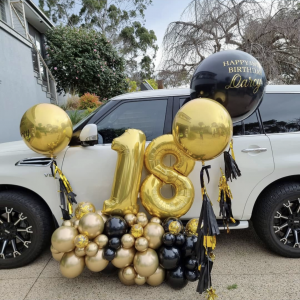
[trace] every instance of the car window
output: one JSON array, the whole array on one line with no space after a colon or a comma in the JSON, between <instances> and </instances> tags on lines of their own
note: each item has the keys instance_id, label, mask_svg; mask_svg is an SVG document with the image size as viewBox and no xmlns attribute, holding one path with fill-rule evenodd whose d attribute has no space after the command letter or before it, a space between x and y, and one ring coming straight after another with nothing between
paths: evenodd
<instances>
[{"instance_id":1,"label":"car window","mask_svg":"<svg viewBox=\"0 0 300 300\"><path fill-rule=\"evenodd\" d=\"M300 94L265 94L264 98L260 107L260 112L263 123L264 129L267 134L273 133L277 133L292 132L300 131Z\"/></svg>"},{"instance_id":2,"label":"car window","mask_svg":"<svg viewBox=\"0 0 300 300\"><path fill-rule=\"evenodd\" d=\"M98 132L103 137L103 143L111 143L113 139L123 134L125 130L130 128L139 129L145 133L147 141L150 141L163 134L166 111L167 103L167 99L161 99L163 100L140 101L124 102L105 117L97 124Z\"/></svg>"},{"instance_id":3,"label":"car window","mask_svg":"<svg viewBox=\"0 0 300 300\"><path fill-rule=\"evenodd\" d=\"M190 99L190 96L186 96L188 97L181 98L179 99L180 105L180 109L183 105L183 104L187 103Z\"/></svg>"},{"instance_id":4,"label":"car window","mask_svg":"<svg viewBox=\"0 0 300 300\"><path fill-rule=\"evenodd\" d=\"M246 119L240 122L234 123L233 126L233 136L244 135L250 135L261 134L261 130L258 119L258 115L256 111L255 113L254 113Z\"/></svg>"}]
</instances>

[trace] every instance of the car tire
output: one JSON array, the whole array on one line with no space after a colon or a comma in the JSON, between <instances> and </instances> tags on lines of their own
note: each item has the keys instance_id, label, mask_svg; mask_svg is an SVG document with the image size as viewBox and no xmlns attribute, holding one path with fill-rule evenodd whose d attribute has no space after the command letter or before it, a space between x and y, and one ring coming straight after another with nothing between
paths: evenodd
<instances>
[{"instance_id":1,"label":"car tire","mask_svg":"<svg viewBox=\"0 0 300 300\"><path fill-rule=\"evenodd\" d=\"M54 224L51 212L47 205L36 195L23 191L8 190L0 192L0 263L0 269L18 268L26 265L35 260L45 247L50 244L51 235L54 229ZM9 221L7 212L11 211L9 214Z\"/></svg>"},{"instance_id":2,"label":"car tire","mask_svg":"<svg viewBox=\"0 0 300 300\"><path fill-rule=\"evenodd\" d=\"M273 185L262 193L257 200L252 213L252 219L255 231L271 250L280 255L285 257L296 258L300 258L300 246L295 242L300 242L300 183L296 182L286 182L284 183L278 183L277 185ZM295 238L298 237L299 232L299 239Z\"/></svg>"}]
</instances>

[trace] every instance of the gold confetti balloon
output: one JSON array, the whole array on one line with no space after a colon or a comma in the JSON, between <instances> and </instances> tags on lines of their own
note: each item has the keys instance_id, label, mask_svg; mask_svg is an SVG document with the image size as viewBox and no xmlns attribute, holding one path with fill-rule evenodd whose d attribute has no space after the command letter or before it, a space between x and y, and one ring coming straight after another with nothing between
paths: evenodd
<instances>
[{"instance_id":1,"label":"gold confetti balloon","mask_svg":"<svg viewBox=\"0 0 300 300\"><path fill-rule=\"evenodd\" d=\"M136 277L136 273L133 267L132 266L128 266L124 268L123 271L122 276L123 274L124 279L129 280L131 280L135 278Z\"/></svg>"},{"instance_id":2,"label":"gold confetti balloon","mask_svg":"<svg viewBox=\"0 0 300 300\"><path fill-rule=\"evenodd\" d=\"M148 277L155 273L156 269L158 268L159 262L158 257L156 251L150 248L149 247L146 251L142 252L137 252L135 256L133 261L134 267L137 273L142 276L147 277Z\"/></svg>"},{"instance_id":3,"label":"gold confetti balloon","mask_svg":"<svg viewBox=\"0 0 300 300\"><path fill-rule=\"evenodd\" d=\"M136 281L134 282L138 285L142 285L146 283L146 277L140 276L142 275L137 274L134 280Z\"/></svg>"},{"instance_id":4,"label":"gold confetti balloon","mask_svg":"<svg viewBox=\"0 0 300 300\"><path fill-rule=\"evenodd\" d=\"M74 252L75 250L75 255L79 257L85 256L86 255L85 250L85 248L75 248Z\"/></svg>"},{"instance_id":5,"label":"gold confetti balloon","mask_svg":"<svg viewBox=\"0 0 300 300\"><path fill-rule=\"evenodd\" d=\"M74 251L70 251L72 252L65 253L60 261L60 270L62 275L68 278L74 278L78 276L82 273L83 270L85 265L85 261L83 257L80 257L76 256Z\"/></svg>"},{"instance_id":6,"label":"gold confetti balloon","mask_svg":"<svg viewBox=\"0 0 300 300\"><path fill-rule=\"evenodd\" d=\"M135 238L130 234L127 234L123 235L121 239L122 247L126 249L128 249L134 246L135 242Z\"/></svg>"},{"instance_id":7,"label":"gold confetti balloon","mask_svg":"<svg viewBox=\"0 0 300 300\"><path fill-rule=\"evenodd\" d=\"M89 239L94 239L94 238L102 233L104 229L104 223L102 218L99 214L95 213L88 213L81 218L79 222L78 229L80 233L87 235Z\"/></svg>"},{"instance_id":8,"label":"gold confetti balloon","mask_svg":"<svg viewBox=\"0 0 300 300\"><path fill-rule=\"evenodd\" d=\"M75 214L76 218L80 220L83 216L89 213L93 213L95 212L95 208L93 204L89 202L80 202L76 208L75 210Z\"/></svg>"},{"instance_id":9,"label":"gold confetti balloon","mask_svg":"<svg viewBox=\"0 0 300 300\"><path fill-rule=\"evenodd\" d=\"M131 235L135 238L141 237L143 234L143 228L141 224L136 224L131 227L131 232L130 230Z\"/></svg>"},{"instance_id":10,"label":"gold confetti balloon","mask_svg":"<svg viewBox=\"0 0 300 300\"><path fill-rule=\"evenodd\" d=\"M94 272L99 272L103 270L104 270L109 263L109 261L105 260L103 257L103 249L99 249L96 255L91 257L90 256L86 256L85 258L85 262L88 269Z\"/></svg>"},{"instance_id":11,"label":"gold confetti balloon","mask_svg":"<svg viewBox=\"0 0 300 300\"><path fill-rule=\"evenodd\" d=\"M102 234L98 235L94 240L94 241L98 246L99 248L103 248L107 245L108 241L108 237L106 235Z\"/></svg>"},{"instance_id":12,"label":"gold confetti balloon","mask_svg":"<svg viewBox=\"0 0 300 300\"><path fill-rule=\"evenodd\" d=\"M135 246L136 250L142 252L147 250L149 245L148 240L144 237L141 237L137 238L135 242Z\"/></svg>"},{"instance_id":13,"label":"gold confetti balloon","mask_svg":"<svg viewBox=\"0 0 300 300\"><path fill-rule=\"evenodd\" d=\"M172 221L169 225L169 232L175 235L179 234L181 232L182 228L182 226L180 222L176 221Z\"/></svg>"},{"instance_id":14,"label":"gold confetti balloon","mask_svg":"<svg viewBox=\"0 0 300 300\"><path fill-rule=\"evenodd\" d=\"M128 286L136 284L135 283L135 279L127 280L123 277L123 269L120 269L118 273L118 276L120 280L123 284Z\"/></svg>"},{"instance_id":15,"label":"gold confetti balloon","mask_svg":"<svg viewBox=\"0 0 300 300\"><path fill-rule=\"evenodd\" d=\"M133 214L127 214L124 216L124 220L125 219L127 223L130 227L137 223L137 217Z\"/></svg>"},{"instance_id":16,"label":"gold confetti balloon","mask_svg":"<svg viewBox=\"0 0 300 300\"><path fill-rule=\"evenodd\" d=\"M78 235L78 231L73 227L67 226L62 226L58 228L57 228L52 235L51 239L51 243L54 249L55 249L59 252L67 252L72 251L75 247L74 238Z\"/></svg>"},{"instance_id":17,"label":"gold confetti balloon","mask_svg":"<svg viewBox=\"0 0 300 300\"><path fill-rule=\"evenodd\" d=\"M89 242L89 240L87 236L83 234L80 234L76 236L74 240L75 246L79 248L83 248L87 246Z\"/></svg>"},{"instance_id":18,"label":"gold confetti balloon","mask_svg":"<svg viewBox=\"0 0 300 300\"><path fill-rule=\"evenodd\" d=\"M192 235L196 235L196 236L198 235L197 232L198 225L199 219L195 218L190 220L189 220L187 224L186 223L185 231L188 236Z\"/></svg>"},{"instance_id":19,"label":"gold confetti balloon","mask_svg":"<svg viewBox=\"0 0 300 300\"><path fill-rule=\"evenodd\" d=\"M147 278L147 283L152 286L157 286L161 284L164 281L165 277L165 270L160 266L158 266L158 267L155 272L155 273L148 277Z\"/></svg>"},{"instance_id":20,"label":"gold confetti balloon","mask_svg":"<svg viewBox=\"0 0 300 300\"><path fill-rule=\"evenodd\" d=\"M163 228L160 224L156 223L149 223L144 227L143 232L143 236L147 239L149 243L149 247L153 249L157 249L161 246L162 242L162 237L164 233L165 233Z\"/></svg>"},{"instance_id":21,"label":"gold confetti balloon","mask_svg":"<svg viewBox=\"0 0 300 300\"><path fill-rule=\"evenodd\" d=\"M98 251L98 245L96 243L92 242L91 242L86 246L85 251L86 255L91 257L96 255Z\"/></svg>"}]
</instances>

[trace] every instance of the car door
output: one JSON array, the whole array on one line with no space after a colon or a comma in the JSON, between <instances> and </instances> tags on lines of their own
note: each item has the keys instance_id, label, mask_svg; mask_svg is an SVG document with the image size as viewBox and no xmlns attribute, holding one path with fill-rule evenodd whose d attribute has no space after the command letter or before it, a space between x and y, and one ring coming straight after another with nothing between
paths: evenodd
<instances>
[{"instance_id":1,"label":"car door","mask_svg":"<svg viewBox=\"0 0 300 300\"><path fill-rule=\"evenodd\" d=\"M117 152L111 149L111 144L113 139L121 135L129 128L141 129L146 135L147 144L153 139L166 133L171 133L171 127L173 98L165 98L122 100L111 100L117 102L111 109L97 119L97 116L90 120L97 125L100 143L94 146L85 147L79 146L71 147L67 150L63 165L63 171L69 179L74 191L77 195L77 202L88 201L93 203L97 209L101 209L105 200L110 198L117 159ZM143 170L142 182L147 173ZM165 192L171 193L171 188Z\"/></svg>"},{"instance_id":2,"label":"car door","mask_svg":"<svg viewBox=\"0 0 300 300\"><path fill-rule=\"evenodd\" d=\"M273 172L274 168L273 156L271 146L269 139L263 132L258 112L252 115L242 122L234 124L233 129L234 137L233 135L234 150L236 161L243 175L237 179L229 183L233 195L232 208L234 217L238 220L242 219L244 208L248 197L255 186L264 178ZM224 159L223 154L211 161L207 161L205 165L211 165L210 174L210 182L205 181L208 194L213 204L213 208L217 218L219 218L218 189L218 185L221 174L220 169L221 167L224 173ZM188 219L194 217L199 217L202 201L200 182L199 176L202 165L201 161L196 163L195 167L189 176L194 185L195 191L195 197L194 202L190 210L183 218ZM179 97L175 99L173 112L174 115L188 97Z\"/></svg>"}]
</instances>

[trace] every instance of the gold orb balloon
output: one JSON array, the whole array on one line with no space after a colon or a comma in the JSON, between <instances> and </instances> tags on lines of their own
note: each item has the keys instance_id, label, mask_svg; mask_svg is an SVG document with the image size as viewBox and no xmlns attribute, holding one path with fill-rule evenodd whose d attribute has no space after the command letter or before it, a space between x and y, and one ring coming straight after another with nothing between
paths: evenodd
<instances>
[{"instance_id":1,"label":"gold orb balloon","mask_svg":"<svg viewBox=\"0 0 300 300\"><path fill-rule=\"evenodd\" d=\"M205 98L198 98L187 103L178 111L173 121L172 132L176 145L188 156L196 160L201 161L210 160L220 155L227 147L232 137L233 131L232 120L227 110L219 103L213 100Z\"/></svg>"},{"instance_id":2,"label":"gold orb balloon","mask_svg":"<svg viewBox=\"0 0 300 300\"><path fill-rule=\"evenodd\" d=\"M143 228L141 224L135 224L131 227L131 231L130 232L133 237L137 238L142 236L143 234Z\"/></svg>"},{"instance_id":3,"label":"gold orb balloon","mask_svg":"<svg viewBox=\"0 0 300 300\"><path fill-rule=\"evenodd\" d=\"M79 222L78 229L80 233L87 235L89 239L92 239L99 235L103 232L104 227L104 223L102 218L99 214L95 213L88 213L81 218Z\"/></svg>"},{"instance_id":4,"label":"gold orb balloon","mask_svg":"<svg viewBox=\"0 0 300 300\"><path fill-rule=\"evenodd\" d=\"M138 212L136 215L138 218L140 216L147 217L146 213L142 212Z\"/></svg>"},{"instance_id":5,"label":"gold orb balloon","mask_svg":"<svg viewBox=\"0 0 300 300\"><path fill-rule=\"evenodd\" d=\"M75 250L75 255L79 257L85 256L86 255L85 250L85 248L75 248L74 252Z\"/></svg>"},{"instance_id":6,"label":"gold orb balloon","mask_svg":"<svg viewBox=\"0 0 300 300\"><path fill-rule=\"evenodd\" d=\"M135 246L136 250L142 252L147 250L149 245L148 240L144 237L141 237L137 238L135 242Z\"/></svg>"},{"instance_id":7,"label":"gold orb balloon","mask_svg":"<svg viewBox=\"0 0 300 300\"><path fill-rule=\"evenodd\" d=\"M137 252L135 256L133 261L134 267L137 273L142 276L147 277L148 277L155 273L156 269L158 268L159 262L158 257L156 251L150 248L149 247L146 251L142 252Z\"/></svg>"},{"instance_id":8,"label":"gold orb balloon","mask_svg":"<svg viewBox=\"0 0 300 300\"><path fill-rule=\"evenodd\" d=\"M133 214L127 214L124 216L124 220L125 219L127 223L130 227L137 223L137 217Z\"/></svg>"},{"instance_id":9,"label":"gold orb balloon","mask_svg":"<svg viewBox=\"0 0 300 300\"><path fill-rule=\"evenodd\" d=\"M103 257L103 249L99 249L96 255L91 257L90 256L86 256L85 258L85 262L88 269L94 272L99 272L103 270L104 270L109 263L109 261L105 260Z\"/></svg>"},{"instance_id":10,"label":"gold orb balloon","mask_svg":"<svg viewBox=\"0 0 300 300\"><path fill-rule=\"evenodd\" d=\"M150 223L156 223L161 224L162 223L161 219L157 217L153 217L152 219L151 217Z\"/></svg>"},{"instance_id":11,"label":"gold orb balloon","mask_svg":"<svg viewBox=\"0 0 300 300\"><path fill-rule=\"evenodd\" d=\"M144 227L147 225L148 221L148 219L145 213L139 213L137 216L137 224L143 225L141 226Z\"/></svg>"},{"instance_id":12,"label":"gold orb balloon","mask_svg":"<svg viewBox=\"0 0 300 300\"><path fill-rule=\"evenodd\" d=\"M177 221L173 221L169 224L169 228L168 228L170 233L176 235L180 233L182 229L181 223Z\"/></svg>"},{"instance_id":13,"label":"gold orb balloon","mask_svg":"<svg viewBox=\"0 0 300 300\"><path fill-rule=\"evenodd\" d=\"M59 107L52 104L42 103L33 106L26 111L21 119L20 128L20 133L26 145L32 150L40 154L53 157L63 150L69 143L72 137L73 131L73 126L68 114Z\"/></svg>"},{"instance_id":14,"label":"gold orb balloon","mask_svg":"<svg viewBox=\"0 0 300 300\"><path fill-rule=\"evenodd\" d=\"M128 249L134 246L135 242L135 238L130 234L127 234L123 235L121 239L122 247L126 249Z\"/></svg>"},{"instance_id":15,"label":"gold orb balloon","mask_svg":"<svg viewBox=\"0 0 300 300\"><path fill-rule=\"evenodd\" d=\"M123 277L123 269L120 269L118 273L118 276L120 280L123 284L128 286L136 284L135 283L135 279L127 280Z\"/></svg>"},{"instance_id":16,"label":"gold orb balloon","mask_svg":"<svg viewBox=\"0 0 300 300\"><path fill-rule=\"evenodd\" d=\"M61 259L65 253L52 253L52 256L56 261L60 262Z\"/></svg>"},{"instance_id":17,"label":"gold orb balloon","mask_svg":"<svg viewBox=\"0 0 300 300\"><path fill-rule=\"evenodd\" d=\"M57 228L52 235L51 239L51 243L54 249L55 249L59 252L67 252L72 251L75 247L74 238L78 235L78 231L73 227L66 226L62 226L58 228Z\"/></svg>"},{"instance_id":18,"label":"gold orb balloon","mask_svg":"<svg viewBox=\"0 0 300 300\"><path fill-rule=\"evenodd\" d=\"M162 237L164 233L165 233L163 228L160 224L156 223L149 223L144 227L143 232L143 236L147 239L149 243L149 247L153 249L157 249L161 246L162 242Z\"/></svg>"},{"instance_id":19,"label":"gold orb balloon","mask_svg":"<svg viewBox=\"0 0 300 300\"><path fill-rule=\"evenodd\" d=\"M132 266L128 266L124 268L123 271L122 276L123 274L124 279L129 280L131 280L135 278L136 277L136 273L133 267Z\"/></svg>"},{"instance_id":20,"label":"gold orb balloon","mask_svg":"<svg viewBox=\"0 0 300 300\"><path fill-rule=\"evenodd\" d=\"M91 242L85 247L85 251L86 255L91 257L96 255L98 251L98 245L96 243L92 242Z\"/></svg>"},{"instance_id":21,"label":"gold orb balloon","mask_svg":"<svg viewBox=\"0 0 300 300\"><path fill-rule=\"evenodd\" d=\"M61 252L58 251L51 245L50 249L51 253L57 254Z\"/></svg>"},{"instance_id":22,"label":"gold orb balloon","mask_svg":"<svg viewBox=\"0 0 300 300\"><path fill-rule=\"evenodd\" d=\"M134 282L138 285L142 285L146 283L146 277L141 276L138 274L137 274L134 280L136 281Z\"/></svg>"},{"instance_id":23,"label":"gold orb balloon","mask_svg":"<svg viewBox=\"0 0 300 300\"><path fill-rule=\"evenodd\" d=\"M87 236L83 234L80 234L76 236L74 240L75 246L79 248L83 248L87 246L89 242L89 240Z\"/></svg>"},{"instance_id":24,"label":"gold orb balloon","mask_svg":"<svg viewBox=\"0 0 300 300\"><path fill-rule=\"evenodd\" d=\"M78 229L79 224L79 220L77 218L73 223L73 227L77 229Z\"/></svg>"},{"instance_id":25,"label":"gold orb balloon","mask_svg":"<svg viewBox=\"0 0 300 300\"><path fill-rule=\"evenodd\" d=\"M60 261L60 270L62 275L68 278L74 278L78 276L82 273L83 270L85 265L85 261L83 257L80 257L76 256L74 251L70 251L72 252L65 253Z\"/></svg>"},{"instance_id":26,"label":"gold orb balloon","mask_svg":"<svg viewBox=\"0 0 300 300\"><path fill-rule=\"evenodd\" d=\"M98 235L94 240L94 241L98 246L99 248L103 248L107 245L108 241L108 237L106 235L102 234Z\"/></svg>"},{"instance_id":27,"label":"gold orb balloon","mask_svg":"<svg viewBox=\"0 0 300 300\"><path fill-rule=\"evenodd\" d=\"M80 220L83 216L89 213L93 213L95 212L95 208L93 204L89 202L80 202L76 208L75 210L75 214L76 218Z\"/></svg>"},{"instance_id":28,"label":"gold orb balloon","mask_svg":"<svg viewBox=\"0 0 300 300\"><path fill-rule=\"evenodd\" d=\"M199 220L200 219L195 218L190 220L189 220L187 224L186 223L185 232L188 236L192 235L196 235L196 236L198 235L197 231Z\"/></svg>"},{"instance_id":29,"label":"gold orb balloon","mask_svg":"<svg viewBox=\"0 0 300 300\"><path fill-rule=\"evenodd\" d=\"M146 279L147 283L152 286L157 286L161 284L164 281L165 277L165 270L160 266L158 266L158 267L155 272L155 273L150 276Z\"/></svg>"},{"instance_id":30,"label":"gold orb balloon","mask_svg":"<svg viewBox=\"0 0 300 300\"><path fill-rule=\"evenodd\" d=\"M102 213L102 210L97 210L96 213L100 215L102 218L104 222L105 223L109 217L109 216Z\"/></svg>"},{"instance_id":31,"label":"gold orb balloon","mask_svg":"<svg viewBox=\"0 0 300 300\"><path fill-rule=\"evenodd\" d=\"M120 268L124 268L132 264L136 251L134 247L133 247L129 249L121 248L117 250L116 249L116 254L114 260L113 258L112 263L115 267Z\"/></svg>"},{"instance_id":32,"label":"gold orb balloon","mask_svg":"<svg viewBox=\"0 0 300 300\"><path fill-rule=\"evenodd\" d=\"M62 226L73 226L73 224L71 220L65 220L64 222L63 220Z\"/></svg>"}]
</instances>

